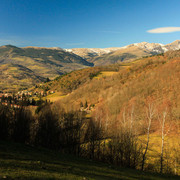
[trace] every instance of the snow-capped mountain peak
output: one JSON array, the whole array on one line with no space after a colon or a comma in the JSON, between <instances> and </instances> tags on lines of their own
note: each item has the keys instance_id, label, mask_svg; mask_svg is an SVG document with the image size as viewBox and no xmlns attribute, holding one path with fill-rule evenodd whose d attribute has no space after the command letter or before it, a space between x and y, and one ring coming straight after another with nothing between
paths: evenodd
<instances>
[{"instance_id":1,"label":"snow-capped mountain peak","mask_svg":"<svg viewBox=\"0 0 180 180\"><path fill-rule=\"evenodd\" d=\"M79 48L67 49L63 49L66 51L71 52L85 58L89 58L102 55L105 54L111 53L115 51L120 50L126 49L132 47L136 47L144 50L145 51L151 52L152 54L156 53L157 54L163 53L169 50L176 50L180 49L180 40L177 40L171 43L166 45L159 43L147 43L149 42L134 43L123 47L119 47L103 48Z\"/></svg>"}]
</instances>

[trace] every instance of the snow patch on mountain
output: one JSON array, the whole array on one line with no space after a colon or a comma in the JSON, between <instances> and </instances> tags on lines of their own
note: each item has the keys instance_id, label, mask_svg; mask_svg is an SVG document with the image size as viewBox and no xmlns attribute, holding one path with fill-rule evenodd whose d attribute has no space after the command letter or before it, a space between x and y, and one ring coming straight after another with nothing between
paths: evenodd
<instances>
[{"instance_id":1,"label":"snow patch on mountain","mask_svg":"<svg viewBox=\"0 0 180 180\"><path fill-rule=\"evenodd\" d=\"M177 40L171 43L166 45L159 43L150 43L146 42L136 43L121 47L102 48L82 48L64 49L64 50L78 55L82 57L86 57L91 56L89 57L99 56L105 54L111 53L118 50L125 49L135 46L149 52L154 53L160 54L161 53L167 52L169 50L179 50L180 48L180 40Z\"/></svg>"}]
</instances>

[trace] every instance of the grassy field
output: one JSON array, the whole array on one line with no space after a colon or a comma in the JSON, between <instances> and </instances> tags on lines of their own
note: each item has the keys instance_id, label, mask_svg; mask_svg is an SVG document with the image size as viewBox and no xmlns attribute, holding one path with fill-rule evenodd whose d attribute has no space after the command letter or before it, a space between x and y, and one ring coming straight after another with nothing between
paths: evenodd
<instances>
[{"instance_id":1,"label":"grassy field","mask_svg":"<svg viewBox=\"0 0 180 180\"><path fill-rule=\"evenodd\" d=\"M53 94L51 94L42 99L45 100L46 100L46 99L51 101L49 102L54 102L59 100L65 97L66 96L68 95L65 95L61 92L57 92Z\"/></svg>"},{"instance_id":2,"label":"grassy field","mask_svg":"<svg viewBox=\"0 0 180 180\"><path fill-rule=\"evenodd\" d=\"M0 141L0 179L73 179L84 180L97 179L101 180L116 179L114 180L121 179L127 180L144 179L153 179L157 180L170 179L180 179L176 176L171 176L155 174L146 173L130 169L126 169L120 168L97 162L75 157L68 155L63 155L57 152L45 149L39 148L34 148L20 144L10 143Z\"/></svg>"},{"instance_id":3,"label":"grassy field","mask_svg":"<svg viewBox=\"0 0 180 180\"><path fill-rule=\"evenodd\" d=\"M112 71L102 71L94 78L99 78L97 79L101 78L115 75L116 74L118 74L118 72Z\"/></svg>"}]
</instances>

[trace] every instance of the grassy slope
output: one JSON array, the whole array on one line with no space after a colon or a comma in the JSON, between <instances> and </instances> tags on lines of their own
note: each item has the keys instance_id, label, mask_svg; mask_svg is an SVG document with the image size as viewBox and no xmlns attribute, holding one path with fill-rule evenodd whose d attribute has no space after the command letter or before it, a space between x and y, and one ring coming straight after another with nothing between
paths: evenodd
<instances>
[{"instance_id":1,"label":"grassy slope","mask_svg":"<svg viewBox=\"0 0 180 180\"><path fill-rule=\"evenodd\" d=\"M68 155L63 155L54 151L38 148L34 148L27 146L19 144L3 142L1 140L0 145L0 179L4 177L4 178L9 179L71 179L75 180L76 179L81 179L85 180L90 179L103 179L101 180L110 179L122 179L126 180L145 179L161 180L164 179L179 179L179 176L171 176L155 174L146 173L139 171L129 169L114 167L110 167L109 165L80 158L75 157Z\"/></svg>"}]
</instances>

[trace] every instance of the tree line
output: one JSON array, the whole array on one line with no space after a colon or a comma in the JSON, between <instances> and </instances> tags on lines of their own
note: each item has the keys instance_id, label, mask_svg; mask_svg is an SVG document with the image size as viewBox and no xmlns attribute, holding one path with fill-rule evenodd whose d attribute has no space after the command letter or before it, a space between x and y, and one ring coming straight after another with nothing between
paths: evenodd
<instances>
[{"instance_id":1,"label":"tree line","mask_svg":"<svg viewBox=\"0 0 180 180\"><path fill-rule=\"evenodd\" d=\"M110 122L106 122L106 119L98 113L98 115L94 115L90 118L87 118L85 112L77 111L66 112L64 109L56 104L46 104L33 114L28 108L20 107L22 108L13 108L6 106L0 105L0 140L5 140L23 143L33 146L39 146L51 149L57 150L63 153L68 153L87 158L93 159L123 167L127 167L144 170L153 170L154 167L145 168L147 164L147 159L149 148L150 135L152 123L155 115L155 110L154 105L150 100L146 107L146 125L144 133L147 137L144 143L140 142L139 137L139 133L136 126L134 105L133 104L124 110L121 115L120 121ZM174 170L170 167L165 160L164 147L164 139L168 132L166 127L166 123L169 111L169 106L167 105L158 115L162 134L161 139L162 140L160 157L159 162L160 167L159 171L162 173L168 172L169 173L173 173L177 171L180 157L177 150L176 166Z\"/></svg>"}]
</instances>

